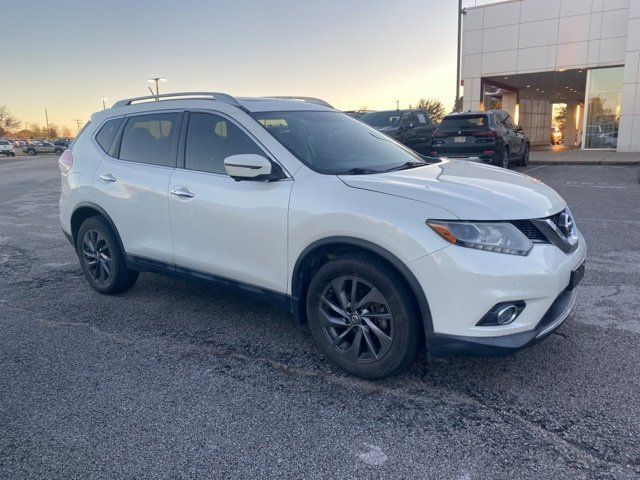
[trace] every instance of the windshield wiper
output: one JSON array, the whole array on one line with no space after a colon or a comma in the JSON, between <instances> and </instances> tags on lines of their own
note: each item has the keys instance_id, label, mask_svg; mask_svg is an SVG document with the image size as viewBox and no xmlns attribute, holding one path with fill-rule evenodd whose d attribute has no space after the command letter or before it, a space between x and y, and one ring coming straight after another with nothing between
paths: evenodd
<instances>
[{"instance_id":1,"label":"windshield wiper","mask_svg":"<svg viewBox=\"0 0 640 480\"><path fill-rule=\"evenodd\" d=\"M401 170L427 165L427 163L423 161L409 161L402 164L391 168L384 171L387 172Z\"/></svg>"},{"instance_id":2,"label":"windshield wiper","mask_svg":"<svg viewBox=\"0 0 640 480\"><path fill-rule=\"evenodd\" d=\"M356 167L340 173L340 174L345 175L350 175L369 174L373 174L382 173L380 172L382 171L373 169L360 167Z\"/></svg>"}]
</instances>

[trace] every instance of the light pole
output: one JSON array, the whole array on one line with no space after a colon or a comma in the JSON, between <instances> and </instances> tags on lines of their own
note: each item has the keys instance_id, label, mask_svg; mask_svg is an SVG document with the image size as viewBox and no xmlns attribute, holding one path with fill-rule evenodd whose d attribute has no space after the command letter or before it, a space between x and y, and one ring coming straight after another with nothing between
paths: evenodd
<instances>
[{"instance_id":1,"label":"light pole","mask_svg":"<svg viewBox=\"0 0 640 480\"><path fill-rule=\"evenodd\" d=\"M75 119L74 122L76 123L77 127L77 133L79 133L81 122L82 124L82 120L80 119Z\"/></svg>"},{"instance_id":2,"label":"light pole","mask_svg":"<svg viewBox=\"0 0 640 480\"><path fill-rule=\"evenodd\" d=\"M395 100L396 106L396 110L399 111L399 100Z\"/></svg>"},{"instance_id":3,"label":"light pole","mask_svg":"<svg viewBox=\"0 0 640 480\"><path fill-rule=\"evenodd\" d=\"M107 99L107 97L101 97L102 104L103 108L103 110L106 110L106 103L105 103Z\"/></svg>"},{"instance_id":4,"label":"light pole","mask_svg":"<svg viewBox=\"0 0 640 480\"><path fill-rule=\"evenodd\" d=\"M458 0L458 9L457 14L458 20L457 43L457 60L456 83L456 97L455 106L460 112L462 109L460 104L459 106L460 100L461 66L461 36L462 18L466 13L466 9L462 8L462 0Z\"/></svg>"},{"instance_id":5,"label":"light pole","mask_svg":"<svg viewBox=\"0 0 640 480\"><path fill-rule=\"evenodd\" d=\"M46 126L46 138L49 139L50 133L48 115L47 109L45 106L44 110L45 114Z\"/></svg>"},{"instance_id":6,"label":"light pole","mask_svg":"<svg viewBox=\"0 0 640 480\"><path fill-rule=\"evenodd\" d=\"M156 97L159 97L159 82L163 82L167 80L166 78L162 77L154 77L147 80L150 83L155 83L156 91L155 93Z\"/></svg>"}]
</instances>

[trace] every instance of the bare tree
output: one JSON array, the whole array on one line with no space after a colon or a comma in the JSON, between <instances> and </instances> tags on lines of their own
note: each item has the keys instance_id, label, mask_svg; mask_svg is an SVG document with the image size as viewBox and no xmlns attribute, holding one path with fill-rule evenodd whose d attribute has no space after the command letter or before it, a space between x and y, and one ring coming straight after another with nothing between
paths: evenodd
<instances>
[{"instance_id":1,"label":"bare tree","mask_svg":"<svg viewBox=\"0 0 640 480\"><path fill-rule=\"evenodd\" d=\"M8 110L4 105L0 107L0 135L5 135L9 130L13 130L20 127L21 122L14 117Z\"/></svg>"},{"instance_id":2,"label":"bare tree","mask_svg":"<svg viewBox=\"0 0 640 480\"><path fill-rule=\"evenodd\" d=\"M422 98L417 102L416 109L426 110L429 115L431 119L434 123L439 124L445 116L446 112L444 107L440 101L433 99L426 99Z\"/></svg>"}]
</instances>

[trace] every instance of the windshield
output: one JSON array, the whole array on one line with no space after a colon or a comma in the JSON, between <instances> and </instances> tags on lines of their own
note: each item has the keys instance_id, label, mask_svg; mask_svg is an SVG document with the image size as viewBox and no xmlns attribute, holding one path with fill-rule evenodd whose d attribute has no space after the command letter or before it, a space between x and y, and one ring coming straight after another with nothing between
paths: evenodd
<instances>
[{"instance_id":1,"label":"windshield","mask_svg":"<svg viewBox=\"0 0 640 480\"><path fill-rule=\"evenodd\" d=\"M485 128L487 125L487 119L486 115L455 115L457 116L445 117L438 128L441 130L475 130Z\"/></svg>"},{"instance_id":2,"label":"windshield","mask_svg":"<svg viewBox=\"0 0 640 480\"><path fill-rule=\"evenodd\" d=\"M378 128L385 127L393 127L398 126L401 116L401 111L384 111L382 112L376 112L363 115L360 120L370 125Z\"/></svg>"},{"instance_id":3,"label":"windshield","mask_svg":"<svg viewBox=\"0 0 640 480\"><path fill-rule=\"evenodd\" d=\"M417 154L399 144L384 134L340 112L310 111L288 111L286 112L259 112L251 114L263 127L298 158L315 171L327 174L366 174L424 165L426 161Z\"/></svg>"}]
</instances>

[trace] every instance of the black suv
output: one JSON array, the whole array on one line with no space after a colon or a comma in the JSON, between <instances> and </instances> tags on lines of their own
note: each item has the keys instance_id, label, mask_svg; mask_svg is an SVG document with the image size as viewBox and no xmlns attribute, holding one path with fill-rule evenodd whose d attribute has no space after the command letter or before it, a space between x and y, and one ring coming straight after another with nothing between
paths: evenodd
<instances>
[{"instance_id":1,"label":"black suv","mask_svg":"<svg viewBox=\"0 0 640 480\"><path fill-rule=\"evenodd\" d=\"M368 113L360 117L360 120L369 125L386 134L415 151L421 153L428 155L431 147L432 137L435 127L430 117L426 111L422 110L410 109L412 110L398 110L384 111Z\"/></svg>"},{"instance_id":2,"label":"black suv","mask_svg":"<svg viewBox=\"0 0 640 480\"><path fill-rule=\"evenodd\" d=\"M525 166L529 163L530 143L520 126L516 126L510 115L502 110L489 110L491 111L458 113L447 115L433 134L432 148L430 154L432 156L478 160L508 168L510 163L517 161L520 166Z\"/></svg>"}]
</instances>

